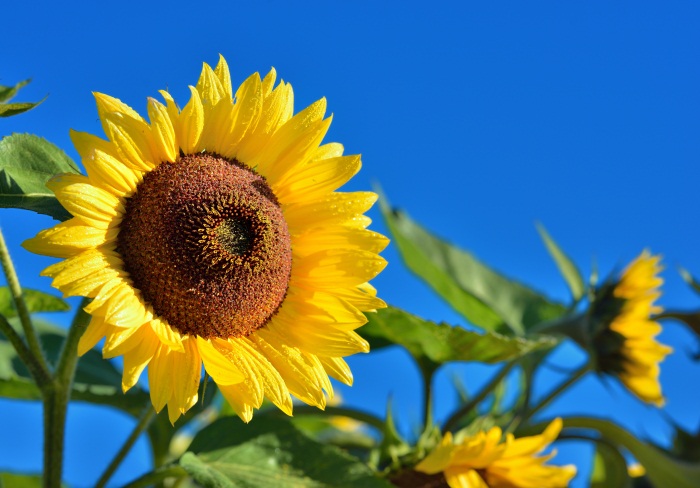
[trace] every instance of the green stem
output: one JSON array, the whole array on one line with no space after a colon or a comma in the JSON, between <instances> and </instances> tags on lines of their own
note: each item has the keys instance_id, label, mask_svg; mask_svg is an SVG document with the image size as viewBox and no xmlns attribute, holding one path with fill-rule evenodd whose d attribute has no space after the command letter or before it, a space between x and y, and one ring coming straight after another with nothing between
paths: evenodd
<instances>
[{"instance_id":1,"label":"green stem","mask_svg":"<svg viewBox=\"0 0 700 488\"><path fill-rule=\"evenodd\" d=\"M90 319L90 315L84 312L83 308L90 300L84 298L69 330L59 357L53 381L42 390L44 402L44 488L60 488L61 484L66 415L76 366L78 361L77 348L78 342Z\"/></svg>"},{"instance_id":2,"label":"green stem","mask_svg":"<svg viewBox=\"0 0 700 488\"><path fill-rule=\"evenodd\" d=\"M146 430L155 416L155 409L149 404L148 404L134 429L121 448L115 456L96 484L96 488L103 488L109 480L145 429Z\"/></svg>"},{"instance_id":3,"label":"green stem","mask_svg":"<svg viewBox=\"0 0 700 488\"><path fill-rule=\"evenodd\" d=\"M516 364L517 362L513 361L501 367L501 369L485 387L483 387L479 393L467 403L450 416L443 427L443 431L447 432L456 427L461 419L470 412L487 397L490 392L497 386Z\"/></svg>"},{"instance_id":4,"label":"green stem","mask_svg":"<svg viewBox=\"0 0 700 488\"><path fill-rule=\"evenodd\" d=\"M24 342L21 337L12 327L4 316L0 315L0 333L6 336L17 353L20 359L28 369L32 377L36 382L38 387L41 389L51 381L49 373L38 361L36 357Z\"/></svg>"},{"instance_id":5,"label":"green stem","mask_svg":"<svg viewBox=\"0 0 700 488\"><path fill-rule=\"evenodd\" d=\"M348 408L340 407L326 406L325 411L319 411L318 408L304 405L294 407L294 416L309 415L332 415L343 416L357 420L367 424L381 431L384 429L384 421L381 419L369 413Z\"/></svg>"},{"instance_id":6,"label":"green stem","mask_svg":"<svg viewBox=\"0 0 700 488\"><path fill-rule=\"evenodd\" d=\"M590 362L586 362L582 367L577 370L567 379L553 389L533 407L528 409L520 418L516 419L513 429L517 427L518 424L528 421L533 415L547 406L560 394L590 371L591 367Z\"/></svg>"},{"instance_id":7,"label":"green stem","mask_svg":"<svg viewBox=\"0 0 700 488\"><path fill-rule=\"evenodd\" d=\"M429 428L429 425L432 424L432 372L429 370L422 370L423 384L423 391L424 395L423 402L424 402L423 409L423 431Z\"/></svg>"},{"instance_id":8,"label":"green stem","mask_svg":"<svg viewBox=\"0 0 700 488\"><path fill-rule=\"evenodd\" d=\"M0 229L0 263L3 269L13 301L25 335L29 349L32 353L36 362L43 371L43 374L48 377L49 370L44 353L35 330L31 321L30 315L24 297L23 292L4 238Z\"/></svg>"},{"instance_id":9,"label":"green stem","mask_svg":"<svg viewBox=\"0 0 700 488\"><path fill-rule=\"evenodd\" d=\"M188 474L183 468L177 465L171 465L169 466L164 466L146 474L124 486L124 488L136 488L151 487L164 480L170 477L182 477Z\"/></svg>"}]
</instances>

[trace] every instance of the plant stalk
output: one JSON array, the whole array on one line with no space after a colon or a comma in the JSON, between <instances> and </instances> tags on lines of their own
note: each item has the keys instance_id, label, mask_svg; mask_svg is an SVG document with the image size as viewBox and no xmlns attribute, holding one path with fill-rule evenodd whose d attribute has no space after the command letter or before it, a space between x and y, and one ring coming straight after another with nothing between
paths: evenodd
<instances>
[{"instance_id":1,"label":"plant stalk","mask_svg":"<svg viewBox=\"0 0 700 488\"><path fill-rule=\"evenodd\" d=\"M76 367L78 359L77 350L78 342L89 322L91 316L82 309L89 303L89 299L83 299L69 330L59 357L53 380L42 389L44 405L44 463L43 484L44 488L61 488L66 416Z\"/></svg>"},{"instance_id":2,"label":"plant stalk","mask_svg":"<svg viewBox=\"0 0 700 488\"><path fill-rule=\"evenodd\" d=\"M0 260L16 310L22 326L29 349L35 358L36 362L48 377L49 370L44 353L33 325L30 316L19 281L18 277L3 235L0 229Z\"/></svg>"},{"instance_id":3,"label":"plant stalk","mask_svg":"<svg viewBox=\"0 0 700 488\"><path fill-rule=\"evenodd\" d=\"M155 411L150 402L145 409L134 429L106 469L96 484L96 488L103 488L117 469L121 463L145 429L146 430L155 416Z\"/></svg>"},{"instance_id":4,"label":"plant stalk","mask_svg":"<svg viewBox=\"0 0 700 488\"><path fill-rule=\"evenodd\" d=\"M515 429L519 424L527 422L533 415L547 406L560 394L580 379L591 370L591 362L587 362L577 370L568 378L553 389L533 407L526 410L520 418L514 419L514 424L511 429Z\"/></svg>"},{"instance_id":5,"label":"plant stalk","mask_svg":"<svg viewBox=\"0 0 700 488\"><path fill-rule=\"evenodd\" d=\"M501 369L487 385L481 389L479 393L467 403L450 416L443 427L443 431L446 432L451 430L456 427L460 419L466 415L485 399L488 395L504 378L511 370L516 365L516 361L511 361L502 367Z\"/></svg>"}]
</instances>

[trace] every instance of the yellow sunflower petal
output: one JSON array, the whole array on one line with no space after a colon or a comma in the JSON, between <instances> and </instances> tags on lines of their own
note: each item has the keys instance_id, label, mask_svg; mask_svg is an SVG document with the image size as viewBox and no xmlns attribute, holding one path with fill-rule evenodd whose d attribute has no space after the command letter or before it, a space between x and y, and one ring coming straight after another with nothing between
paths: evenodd
<instances>
[{"instance_id":1,"label":"yellow sunflower petal","mask_svg":"<svg viewBox=\"0 0 700 488\"><path fill-rule=\"evenodd\" d=\"M149 97L148 102L148 112L151 123L151 130L156 151L154 151L154 157L157 162L169 161L174 162L178 154L178 150L174 128L166 107L161 104L154 99Z\"/></svg>"},{"instance_id":2,"label":"yellow sunflower petal","mask_svg":"<svg viewBox=\"0 0 700 488\"><path fill-rule=\"evenodd\" d=\"M220 390L225 399L231 406L244 423L249 423L253 416L254 409L253 404L254 400L252 398L248 388L243 382L238 384L226 385L220 386Z\"/></svg>"},{"instance_id":3,"label":"yellow sunflower petal","mask_svg":"<svg viewBox=\"0 0 700 488\"><path fill-rule=\"evenodd\" d=\"M219 78L208 64L204 63L200 77L196 87L197 91L200 93L203 102L210 106L216 105L222 98L226 96L226 91Z\"/></svg>"},{"instance_id":4,"label":"yellow sunflower petal","mask_svg":"<svg viewBox=\"0 0 700 488\"><path fill-rule=\"evenodd\" d=\"M145 122L140 123L119 113L106 114L102 119L108 137L114 144L117 148L120 155L120 160L126 165L136 170L147 172L153 169L159 162L153 152L148 126Z\"/></svg>"},{"instance_id":5,"label":"yellow sunflower petal","mask_svg":"<svg viewBox=\"0 0 700 488\"><path fill-rule=\"evenodd\" d=\"M272 168L279 166L278 161L283 154L296 144L298 140L298 136L309 132L310 128L315 127L317 123L321 121L325 113L326 107L326 99L322 98L294 116L277 130L272 136L268 144L248 162L251 166L258 167L260 172L265 176L272 175Z\"/></svg>"},{"instance_id":6,"label":"yellow sunflower petal","mask_svg":"<svg viewBox=\"0 0 700 488\"><path fill-rule=\"evenodd\" d=\"M353 376L350 368L342 357L335 357L319 356L318 358L323 366L328 375L341 382L351 387L353 383Z\"/></svg>"},{"instance_id":7,"label":"yellow sunflower petal","mask_svg":"<svg viewBox=\"0 0 700 488\"><path fill-rule=\"evenodd\" d=\"M118 233L118 229L101 229L86 225L78 219L70 219L51 228L42 231L34 237L23 242L23 247L31 252L38 254L63 258L69 258L87 249L94 248L115 240Z\"/></svg>"},{"instance_id":8,"label":"yellow sunflower petal","mask_svg":"<svg viewBox=\"0 0 700 488\"><path fill-rule=\"evenodd\" d=\"M158 348L158 342L154 334L148 332L148 328L143 328L143 332L138 342L135 347L124 353L124 363L122 379L122 388L124 392L133 387L138 381L140 376L155 354Z\"/></svg>"},{"instance_id":9,"label":"yellow sunflower petal","mask_svg":"<svg viewBox=\"0 0 700 488\"><path fill-rule=\"evenodd\" d=\"M361 166L361 158L358 154L353 156L344 156L309 162L296 170L289 173L273 187L278 198L288 203L292 203L314 201L327 196L351 179L359 170Z\"/></svg>"},{"instance_id":10,"label":"yellow sunflower petal","mask_svg":"<svg viewBox=\"0 0 700 488\"><path fill-rule=\"evenodd\" d=\"M161 342L169 346L173 350L180 352L184 352L183 345L183 338L178 332L174 330L164 321L158 318L155 318L149 322L154 332L158 337ZM199 359L199 354L197 350L196 354Z\"/></svg>"},{"instance_id":11,"label":"yellow sunflower petal","mask_svg":"<svg viewBox=\"0 0 700 488\"><path fill-rule=\"evenodd\" d=\"M288 389L279 373L248 339L242 338L225 341L218 339L212 342L215 348L235 365L246 377L245 383L249 386L257 404L262 402L263 395L284 412L291 416L292 404Z\"/></svg>"},{"instance_id":12,"label":"yellow sunflower petal","mask_svg":"<svg viewBox=\"0 0 700 488\"><path fill-rule=\"evenodd\" d=\"M190 86L191 96L190 100L184 108L180 116L180 120L177 127L177 137L181 150L186 154L190 154L196 151L204 128L204 111L201 99L199 93L194 87Z\"/></svg>"},{"instance_id":13,"label":"yellow sunflower petal","mask_svg":"<svg viewBox=\"0 0 700 488\"><path fill-rule=\"evenodd\" d=\"M141 172L133 170L122 163L118 158L118 153L111 143L91 134L70 130L70 136L82 159L91 183L117 196L128 195L132 194L141 180Z\"/></svg>"},{"instance_id":14,"label":"yellow sunflower petal","mask_svg":"<svg viewBox=\"0 0 700 488\"><path fill-rule=\"evenodd\" d=\"M108 192L88 183L76 182L63 176L58 176L49 181L47 185L55 194L57 198L65 208L69 212L85 224L96 228L105 229L119 225L124 208L120 199Z\"/></svg>"},{"instance_id":15,"label":"yellow sunflower petal","mask_svg":"<svg viewBox=\"0 0 700 488\"><path fill-rule=\"evenodd\" d=\"M202 359L205 368L207 372L219 386L236 384L244 381L245 377L238 367L230 361L213 346L209 340L198 337L197 342L198 349Z\"/></svg>"},{"instance_id":16,"label":"yellow sunflower petal","mask_svg":"<svg viewBox=\"0 0 700 488\"><path fill-rule=\"evenodd\" d=\"M121 327L111 326L106 338L103 350L103 357L108 358L113 358L125 354L138 346L144 339L146 335L153 336L153 334L148 332L148 326L127 328ZM155 350L156 342L153 348Z\"/></svg>"},{"instance_id":17,"label":"yellow sunflower petal","mask_svg":"<svg viewBox=\"0 0 700 488\"><path fill-rule=\"evenodd\" d=\"M81 356L83 355L96 346L96 345L109 331L111 327L102 319L98 317L92 317L87 328L81 337L78 344L78 355Z\"/></svg>"},{"instance_id":18,"label":"yellow sunflower petal","mask_svg":"<svg viewBox=\"0 0 700 488\"><path fill-rule=\"evenodd\" d=\"M143 118L135 111L133 109L116 98L99 92L93 92L96 102L99 116L102 118L107 114L114 113L121 113L136 120L143 121Z\"/></svg>"},{"instance_id":19,"label":"yellow sunflower petal","mask_svg":"<svg viewBox=\"0 0 700 488\"><path fill-rule=\"evenodd\" d=\"M121 263L119 256L112 252L95 249L88 249L80 253L63 261L54 264L48 267L41 272L41 276L48 276L53 278L52 285L68 294L66 288L74 287L81 280L85 278L90 278L91 273L96 273L106 268L115 267L119 267Z\"/></svg>"},{"instance_id":20,"label":"yellow sunflower petal","mask_svg":"<svg viewBox=\"0 0 700 488\"><path fill-rule=\"evenodd\" d=\"M375 277L387 265L386 260L374 253L366 251L340 250L330 250L315 253L302 259L298 259L295 263L297 267L294 282L305 288L324 290L339 287L353 287L361 284Z\"/></svg>"},{"instance_id":21,"label":"yellow sunflower petal","mask_svg":"<svg viewBox=\"0 0 700 488\"><path fill-rule=\"evenodd\" d=\"M220 83L222 88L223 93L222 97L231 98L233 94L232 82L231 81L229 68L227 63L223 56L219 54L219 60L216 67L215 66L214 72Z\"/></svg>"},{"instance_id":22,"label":"yellow sunflower petal","mask_svg":"<svg viewBox=\"0 0 700 488\"><path fill-rule=\"evenodd\" d=\"M377 199L377 194L370 192L354 192L352 193L334 193L327 197L312 203L291 204L285 208L285 218L292 233L296 234L316 228L331 225L345 225L351 227L364 229L372 220L362 214L371 208Z\"/></svg>"},{"instance_id":23,"label":"yellow sunflower petal","mask_svg":"<svg viewBox=\"0 0 700 488\"><path fill-rule=\"evenodd\" d=\"M177 379L173 377L172 373L176 366L175 355L180 353L172 352L168 346L160 344L157 349L148 366L148 372L150 395L152 403L156 412L160 412L167 403L173 393L174 385Z\"/></svg>"},{"instance_id":24,"label":"yellow sunflower petal","mask_svg":"<svg viewBox=\"0 0 700 488\"><path fill-rule=\"evenodd\" d=\"M191 338L186 338L182 341L185 348L183 352L174 352L173 370L169 373L174 377L173 393L172 398L168 405L170 411L171 403L178 409L180 413L184 413L197 402L199 385L201 376L201 361L195 339Z\"/></svg>"},{"instance_id":25,"label":"yellow sunflower petal","mask_svg":"<svg viewBox=\"0 0 700 488\"><path fill-rule=\"evenodd\" d=\"M261 81L257 72L248 78L241 86L236 93L236 101L234 109L231 134L227 136L227 145L224 150L224 154L231 154L235 156L240 142L250 127L254 127L262 109L262 92Z\"/></svg>"},{"instance_id":26,"label":"yellow sunflower petal","mask_svg":"<svg viewBox=\"0 0 700 488\"><path fill-rule=\"evenodd\" d=\"M445 478L450 488L489 488L489 485L484 480L477 470L471 469L449 468L445 471Z\"/></svg>"},{"instance_id":27,"label":"yellow sunflower petal","mask_svg":"<svg viewBox=\"0 0 700 488\"><path fill-rule=\"evenodd\" d=\"M305 351L312 352L320 356L330 356L334 357L351 355L361 352L369 352L369 343L354 331L340 331L330 327L322 328L309 326L303 322L303 318L297 318L291 319L287 317L275 316L267 326L270 331L276 333L289 343Z\"/></svg>"},{"instance_id":28,"label":"yellow sunflower petal","mask_svg":"<svg viewBox=\"0 0 700 488\"><path fill-rule=\"evenodd\" d=\"M138 291L125 282L123 282L109 291L108 297L103 302L96 306L92 306L92 303L85 308L87 312L94 315L103 316L105 320L114 325L121 327L132 327L139 326L149 321L153 318L152 313L145 307ZM93 303L98 301L97 296Z\"/></svg>"},{"instance_id":29,"label":"yellow sunflower petal","mask_svg":"<svg viewBox=\"0 0 700 488\"><path fill-rule=\"evenodd\" d=\"M284 380L287 387L293 395L308 404L324 408L326 400L322 390L323 386L319 379L320 374L326 375L324 370L318 371L318 365L308 360L300 350L289 346L276 335L262 328L249 338L280 374Z\"/></svg>"},{"instance_id":30,"label":"yellow sunflower petal","mask_svg":"<svg viewBox=\"0 0 700 488\"><path fill-rule=\"evenodd\" d=\"M265 76L262 82L262 91L264 97L268 97L272 92L276 78L276 70L273 68L271 68L270 72Z\"/></svg>"},{"instance_id":31,"label":"yellow sunflower petal","mask_svg":"<svg viewBox=\"0 0 700 488\"><path fill-rule=\"evenodd\" d=\"M293 142L289 142L281 151L277 151L274 159L260 159L259 166L260 173L266 177L274 191L277 191L280 185L279 182L288 174L293 171L297 171L305 165L326 134L332 121L332 117L312 123L303 133L297 134ZM268 148L275 144L283 144L288 141L279 141L273 136Z\"/></svg>"}]
</instances>

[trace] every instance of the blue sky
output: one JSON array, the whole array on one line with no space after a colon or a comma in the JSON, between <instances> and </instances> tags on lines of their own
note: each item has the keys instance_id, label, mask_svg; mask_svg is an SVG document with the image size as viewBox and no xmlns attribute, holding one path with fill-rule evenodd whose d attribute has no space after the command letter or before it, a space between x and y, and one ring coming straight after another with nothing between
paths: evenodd
<instances>
[{"instance_id":1,"label":"blue sky","mask_svg":"<svg viewBox=\"0 0 700 488\"><path fill-rule=\"evenodd\" d=\"M700 145L700 63L700 6L690 2L411 2L285 2L270 0L260 2L211 2L201 6L183 2L38 2L5 4L0 42L0 84L9 85L31 76L34 82L21 92L21 101L50 97L41 107L18 117L0 120L0 135L28 131L47 138L77 158L68 136L69 129L101 133L91 91L108 92L145 114L146 98L167 87L180 101L188 98L188 84L195 84L203 62L216 63L219 52L227 58L236 83L255 71L267 72L272 65L294 87L297 111L324 95L335 118L326 140L343 142L347 154L362 153L364 168L347 189L367 189L378 182L394 204L443 238L469 249L492 266L564 301L567 291L538 237L533 223L540 221L588 274L594 261L603 275L623 266L646 247L665 256L665 307L698 308L700 299L688 291L675 270L680 264L700 276L700 233L697 228ZM635 432L663 441L670 431L663 417L668 414L688 429L697 429L700 394L686 382L699 372L687 355L698 349L697 340L678 325L669 323L661 338L677 350L664 364L662 375L668 401L664 414L639 404L613 382L605 386L590 378L547 411L547 415L596 412L611 416ZM341 391L347 403L382 413L391 394L404 430L420 421L418 373L403 352L396 350L351 359L357 384ZM70 412L65 478L77 486L90 486L126 436L131 424L123 415L77 404ZM391 264L375 282L382 299L424 317L458 324L463 321L406 270L392 246L384 254ZM0 468L40 469L41 407L20 402L0 401L3 418L17 418L0 439ZM47 289L50 281L37 275L51 260L30 256L18 243L51 224L50 219L19 211L2 210L0 221L26 286ZM444 369L438 376L437 416L444 416L455 400L448 379L458 373L473 388L484 382L488 368L462 365ZM113 479L120 485L149 467L144 443ZM565 367L583 358L572 346L552 360ZM576 461L588 451L561 445L561 462ZM386 231L375 208L373 229ZM553 374L542 378L542 391L558 377Z\"/></svg>"}]
</instances>

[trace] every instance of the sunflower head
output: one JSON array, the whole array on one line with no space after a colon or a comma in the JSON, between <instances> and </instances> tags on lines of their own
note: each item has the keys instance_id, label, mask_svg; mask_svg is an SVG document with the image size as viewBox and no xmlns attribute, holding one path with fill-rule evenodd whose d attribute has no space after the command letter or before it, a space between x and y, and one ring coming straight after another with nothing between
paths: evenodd
<instances>
[{"instance_id":1,"label":"sunflower head","mask_svg":"<svg viewBox=\"0 0 700 488\"><path fill-rule=\"evenodd\" d=\"M553 466L544 464L556 455L555 451L543 456L537 456L556 439L562 428L562 420L557 418L539 435L515 439L512 434L507 434L504 440L501 428L496 427L456 441L450 432L446 433L441 442L432 452L415 467L416 472L433 476L421 486L460 488L460 487L499 488L558 488L567 486L576 473L575 466Z\"/></svg>"},{"instance_id":2,"label":"sunflower head","mask_svg":"<svg viewBox=\"0 0 700 488\"><path fill-rule=\"evenodd\" d=\"M591 310L590 317L592 343L591 347L598 371L618 377L629 390L642 400L661 406L664 402L659 381L659 364L673 349L657 342L654 338L661 332L661 325L651 318L663 310L654 303L661 294L659 289L663 282L658 275L661 269L659 256L653 256L645 251L626 267L618 280L607 284L599 290Z\"/></svg>"},{"instance_id":3,"label":"sunflower head","mask_svg":"<svg viewBox=\"0 0 700 488\"><path fill-rule=\"evenodd\" d=\"M205 63L196 87L190 87L191 99L181 108L168 92L160 91L165 103L148 98L148 120L114 97L96 93L97 109L107 139L72 130L71 135L87 175L59 175L48 184L73 218L43 232L23 244L30 251L64 259L43 271L66 296L83 296L93 299L85 310L94 316L79 345L81 355L105 338L104 357L124 356L123 389L132 387L147 366L151 399L157 412L166 406L173 422L197 401L202 364L240 417L248 422L265 397L289 415L292 409L291 395L322 409L333 392L329 376L351 385L353 377L343 357L368 350L368 344L354 330L367 322L363 313L385 306L369 283L387 263L377 254L389 243L385 237L367 229L370 220L363 215L377 199L369 192L344 193L335 191L360 170L360 156L343 156L343 147L336 143L321 144L332 118L325 118L325 98L294 115L292 86L277 81L274 69L262 79L256 72L235 90L223 56L214 70Z\"/></svg>"}]
</instances>

